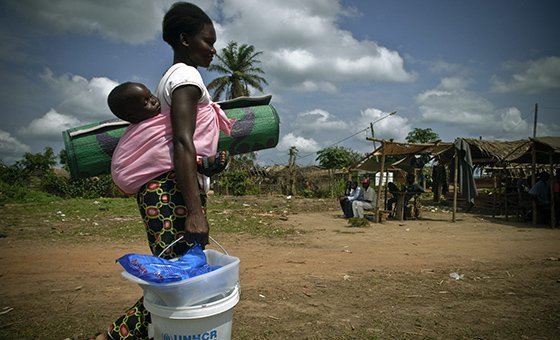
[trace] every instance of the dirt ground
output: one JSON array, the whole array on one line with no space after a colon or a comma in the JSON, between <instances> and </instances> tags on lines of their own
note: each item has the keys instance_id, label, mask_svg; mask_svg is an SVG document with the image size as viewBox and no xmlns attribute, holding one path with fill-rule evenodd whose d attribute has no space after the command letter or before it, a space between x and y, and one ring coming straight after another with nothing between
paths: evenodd
<instances>
[{"instance_id":1,"label":"dirt ground","mask_svg":"<svg viewBox=\"0 0 560 340\"><path fill-rule=\"evenodd\" d=\"M240 258L241 300L234 309L233 339L560 339L560 230L492 219L480 215L459 213L457 222L451 223L451 213L425 211L423 220L389 221L363 228L350 228L333 202L325 211L291 214L284 218L270 217L277 228L295 228L299 232L284 238L250 237L228 233L212 235L233 255ZM72 243L14 239L4 236L0 241L0 339L84 339L101 330L141 295L141 289L120 276L121 267L114 260L128 252L147 253L145 242L124 240L120 244ZM462 279L452 279L451 273L458 273Z\"/></svg>"}]
</instances>

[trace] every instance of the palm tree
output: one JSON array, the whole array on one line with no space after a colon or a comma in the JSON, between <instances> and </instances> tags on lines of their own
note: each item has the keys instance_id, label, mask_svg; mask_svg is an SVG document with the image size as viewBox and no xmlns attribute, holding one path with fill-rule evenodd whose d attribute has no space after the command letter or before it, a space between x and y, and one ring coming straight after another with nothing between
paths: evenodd
<instances>
[{"instance_id":1,"label":"palm tree","mask_svg":"<svg viewBox=\"0 0 560 340\"><path fill-rule=\"evenodd\" d=\"M250 86L262 92L263 90L261 84L268 84L266 80L260 76L265 71L254 65L261 62L256 58L263 52L255 52L254 46L243 44L239 46L236 42L231 42L217 54L218 63L210 65L209 71L220 73L225 75L212 80L208 85L208 90L213 91L213 96L214 100L218 100L225 93L225 99L231 99L243 96L249 96L249 86Z\"/></svg>"}]
</instances>

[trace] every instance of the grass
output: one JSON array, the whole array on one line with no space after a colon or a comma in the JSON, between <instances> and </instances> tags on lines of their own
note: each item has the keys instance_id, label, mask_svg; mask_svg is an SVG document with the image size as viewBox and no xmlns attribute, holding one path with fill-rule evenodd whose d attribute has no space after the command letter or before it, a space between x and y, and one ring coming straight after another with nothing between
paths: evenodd
<instances>
[{"instance_id":1,"label":"grass","mask_svg":"<svg viewBox=\"0 0 560 340\"><path fill-rule=\"evenodd\" d=\"M357 228L369 227L370 223L367 219L363 218L351 218L347 220L347 222L350 227Z\"/></svg>"},{"instance_id":2,"label":"grass","mask_svg":"<svg viewBox=\"0 0 560 340\"><path fill-rule=\"evenodd\" d=\"M0 227L0 235L23 239L45 239L78 242L89 242L93 238L100 238L108 240L145 239L145 232L134 198L64 199L40 196L37 200L28 199L24 202L3 204L2 209L6 212ZM275 196L245 196L241 197L223 196L211 196L207 208L209 223L213 233L239 233L262 237L283 237L299 232L293 228L284 226L282 222L288 215L309 211L318 211L333 203L325 200L296 198L289 199L279 195Z\"/></svg>"}]
</instances>

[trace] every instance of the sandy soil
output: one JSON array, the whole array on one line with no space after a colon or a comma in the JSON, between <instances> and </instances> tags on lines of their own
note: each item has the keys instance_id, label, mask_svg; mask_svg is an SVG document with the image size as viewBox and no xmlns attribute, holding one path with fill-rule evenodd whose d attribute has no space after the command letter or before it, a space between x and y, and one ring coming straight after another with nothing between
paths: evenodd
<instances>
[{"instance_id":1,"label":"sandy soil","mask_svg":"<svg viewBox=\"0 0 560 340\"><path fill-rule=\"evenodd\" d=\"M231 254L240 258L241 300L234 310L233 339L560 339L560 230L489 219L475 214L459 214L457 222L451 224L451 214L425 211L423 220L407 221L389 221L364 228L350 228L333 204L327 211L294 214L274 221L276 228L297 228L298 234L278 239L243 236L226 233L213 235ZM102 329L141 295L141 289L120 276L121 267L114 260L128 252L147 253L145 242L124 240L119 244L74 243L15 239L5 237L0 239L0 339L84 339ZM450 277L452 272L463 276L457 281Z\"/></svg>"}]
</instances>

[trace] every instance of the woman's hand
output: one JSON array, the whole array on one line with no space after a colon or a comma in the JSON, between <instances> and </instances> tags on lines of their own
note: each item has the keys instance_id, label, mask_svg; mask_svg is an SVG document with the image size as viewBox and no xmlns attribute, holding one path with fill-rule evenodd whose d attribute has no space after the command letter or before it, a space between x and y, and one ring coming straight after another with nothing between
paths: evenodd
<instances>
[{"instance_id":1,"label":"woman's hand","mask_svg":"<svg viewBox=\"0 0 560 340\"><path fill-rule=\"evenodd\" d=\"M187 216L185 223L185 235L187 243L191 244L193 243L197 243L203 246L207 245L209 241L209 226L205 214L201 209L200 213L190 212Z\"/></svg>"}]
</instances>

